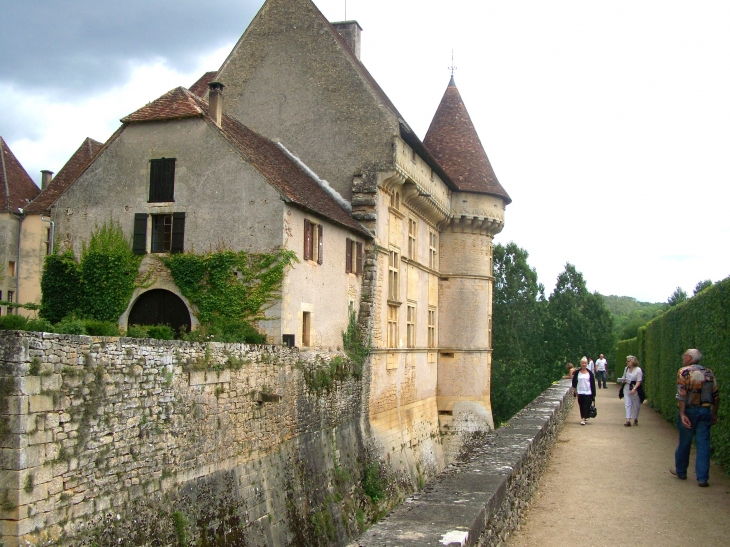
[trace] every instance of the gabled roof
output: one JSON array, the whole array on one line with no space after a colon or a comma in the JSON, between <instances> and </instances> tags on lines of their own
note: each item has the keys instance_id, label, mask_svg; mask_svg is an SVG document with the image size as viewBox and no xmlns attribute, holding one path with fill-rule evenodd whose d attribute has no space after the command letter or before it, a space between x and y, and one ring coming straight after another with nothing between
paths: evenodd
<instances>
[{"instance_id":1,"label":"gabled roof","mask_svg":"<svg viewBox=\"0 0 730 547\"><path fill-rule=\"evenodd\" d=\"M203 117L228 140L230 144L240 152L244 159L263 175L266 180L280 193L284 199L367 237L372 237L370 233L355 220L333 197L308 175L283 151L272 141L251 130L234 118L223 113L220 128L208 117L208 102L179 86L121 121L128 123L142 123L191 117L190 112L199 112L198 116Z\"/></svg>"},{"instance_id":2,"label":"gabled roof","mask_svg":"<svg viewBox=\"0 0 730 547\"><path fill-rule=\"evenodd\" d=\"M211 71L207 72L196 81L193 85L188 88L191 92L200 97L204 97L208 89L208 84L213 81L217 75L217 71Z\"/></svg>"},{"instance_id":3,"label":"gabled roof","mask_svg":"<svg viewBox=\"0 0 730 547\"><path fill-rule=\"evenodd\" d=\"M511 199L499 182L496 176L452 77L432 121L423 143L428 150L439 163L461 191L489 194L501 197L510 203Z\"/></svg>"},{"instance_id":4,"label":"gabled roof","mask_svg":"<svg viewBox=\"0 0 730 547\"><path fill-rule=\"evenodd\" d=\"M103 144L91 138L86 138L81 145L71 157L48 185L25 210L26 213L43 213L49 210L55 201L67 187L71 185L73 182L102 148Z\"/></svg>"},{"instance_id":5,"label":"gabled roof","mask_svg":"<svg viewBox=\"0 0 730 547\"><path fill-rule=\"evenodd\" d=\"M33 200L39 193L39 189L14 155L3 138L0 136L0 211L8 211L16 213L27 206L29 201Z\"/></svg>"},{"instance_id":6,"label":"gabled roof","mask_svg":"<svg viewBox=\"0 0 730 547\"><path fill-rule=\"evenodd\" d=\"M169 91L154 101L141 108L120 120L124 123L128 123L169 120L193 117L202 117L204 114L203 110L196 102L197 96L192 94L182 86Z\"/></svg>"}]
</instances>

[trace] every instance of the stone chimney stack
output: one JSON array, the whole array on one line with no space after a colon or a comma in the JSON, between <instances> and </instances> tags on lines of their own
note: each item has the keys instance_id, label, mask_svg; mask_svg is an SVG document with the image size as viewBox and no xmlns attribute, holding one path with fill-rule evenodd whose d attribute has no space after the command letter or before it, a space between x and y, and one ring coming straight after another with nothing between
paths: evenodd
<instances>
[{"instance_id":1,"label":"stone chimney stack","mask_svg":"<svg viewBox=\"0 0 730 547\"><path fill-rule=\"evenodd\" d=\"M209 90L209 117L215 122L218 127L221 127L222 112L223 104L223 91L224 85L219 82L211 82L208 84Z\"/></svg>"},{"instance_id":2,"label":"stone chimney stack","mask_svg":"<svg viewBox=\"0 0 730 547\"><path fill-rule=\"evenodd\" d=\"M362 29L356 21L346 21L333 23L331 24L343 38L344 38L350 49L358 60L360 60L361 44L361 35Z\"/></svg>"},{"instance_id":3,"label":"stone chimney stack","mask_svg":"<svg viewBox=\"0 0 730 547\"><path fill-rule=\"evenodd\" d=\"M42 176L41 181L41 190L45 190L50 182L52 181L53 175L55 173L49 170L42 170L41 172Z\"/></svg>"}]
</instances>

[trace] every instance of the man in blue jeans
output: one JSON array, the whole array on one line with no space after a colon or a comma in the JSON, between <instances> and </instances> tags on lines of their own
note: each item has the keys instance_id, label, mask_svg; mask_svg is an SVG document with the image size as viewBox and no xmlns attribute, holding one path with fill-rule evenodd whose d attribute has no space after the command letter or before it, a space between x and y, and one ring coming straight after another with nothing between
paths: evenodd
<instances>
[{"instance_id":1,"label":"man in blue jeans","mask_svg":"<svg viewBox=\"0 0 730 547\"><path fill-rule=\"evenodd\" d=\"M710 459L710 427L716 423L719 404L719 393L716 379L712 371L700 365L701 353L696 349L688 349L683 356L683 367L678 371L677 380L678 417L677 426L679 433L679 443L675 453L675 467L669 471L680 479L686 479L691 445L694 437L696 444L696 478L700 487L708 487Z\"/></svg>"}]
</instances>

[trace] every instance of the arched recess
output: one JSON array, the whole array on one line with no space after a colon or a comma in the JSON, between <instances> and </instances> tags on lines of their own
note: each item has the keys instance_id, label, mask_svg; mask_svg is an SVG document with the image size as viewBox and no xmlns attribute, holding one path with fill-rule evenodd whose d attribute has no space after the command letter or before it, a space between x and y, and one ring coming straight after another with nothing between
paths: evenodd
<instances>
[{"instance_id":1,"label":"arched recess","mask_svg":"<svg viewBox=\"0 0 730 547\"><path fill-rule=\"evenodd\" d=\"M178 296L172 292L164 289L153 289L143 293L136 299L129 312L127 320L127 325L169 325L178 333L182 327L188 333L191 329L191 317L185 302Z\"/></svg>"}]
</instances>

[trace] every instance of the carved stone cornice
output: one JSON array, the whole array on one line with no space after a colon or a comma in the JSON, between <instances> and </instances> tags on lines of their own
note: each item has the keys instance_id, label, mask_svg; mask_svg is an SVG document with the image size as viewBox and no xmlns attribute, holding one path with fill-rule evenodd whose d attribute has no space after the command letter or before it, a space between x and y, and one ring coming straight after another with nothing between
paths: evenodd
<instances>
[{"instance_id":1,"label":"carved stone cornice","mask_svg":"<svg viewBox=\"0 0 730 547\"><path fill-rule=\"evenodd\" d=\"M465 216L453 217L438 227L442 231L448 231L456 233L465 233L492 236L492 237L501 232L504 226L504 222L500 219L483 217Z\"/></svg>"}]
</instances>

